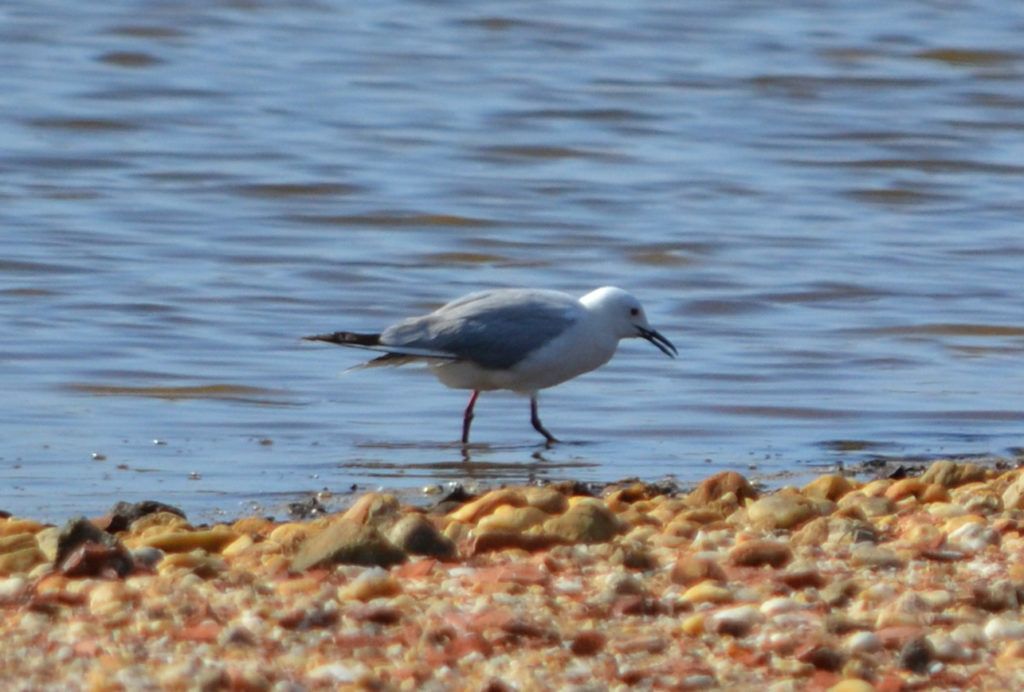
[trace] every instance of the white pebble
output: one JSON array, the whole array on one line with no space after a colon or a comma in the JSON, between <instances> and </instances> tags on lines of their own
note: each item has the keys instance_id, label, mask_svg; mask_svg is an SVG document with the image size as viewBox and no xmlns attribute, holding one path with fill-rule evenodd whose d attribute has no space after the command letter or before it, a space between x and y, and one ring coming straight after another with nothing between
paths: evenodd
<instances>
[{"instance_id":1,"label":"white pebble","mask_svg":"<svg viewBox=\"0 0 1024 692\"><path fill-rule=\"evenodd\" d=\"M164 552L156 548L148 546L144 546L132 550L131 554L133 561L148 568L153 568L164 558Z\"/></svg>"},{"instance_id":2,"label":"white pebble","mask_svg":"<svg viewBox=\"0 0 1024 692\"><path fill-rule=\"evenodd\" d=\"M977 647L985 645L987 641L986 635L980 626L974 623L965 623L954 628L950 635L954 641L967 646Z\"/></svg>"},{"instance_id":3,"label":"white pebble","mask_svg":"<svg viewBox=\"0 0 1024 692\"><path fill-rule=\"evenodd\" d=\"M1024 622L1017 620L1011 620L998 616L994 616L986 624L984 628L985 635L990 642L994 642L1002 640L1011 640L1024 639Z\"/></svg>"},{"instance_id":4,"label":"white pebble","mask_svg":"<svg viewBox=\"0 0 1024 692\"><path fill-rule=\"evenodd\" d=\"M972 653L961 643L949 634L942 632L935 632L926 636L933 649L935 658L940 661L954 662L963 661L968 661L973 658Z\"/></svg>"},{"instance_id":5,"label":"white pebble","mask_svg":"<svg viewBox=\"0 0 1024 692\"><path fill-rule=\"evenodd\" d=\"M745 605L721 610L712 615L712 621L715 626L727 625L738 626L744 628L748 628L765 620L764 616L754 605Z\"/></svg>"},{"instance_id":6,"label":"white pebble","mask_svg":"<svg viewBox=\"0 0 1024 692\"><path fill-rule=\"evenodd\" d=\"M567 594L580 594L583 590L583 585L581 581L577 579L567 578L559 578L554 583L554 590L560 593Z\"/></svg>"},{"instance_id":7,"label":"white pebble","mask_svg":"<svg viewBox=\"0 0 1024 692\"><path fill-rule=\"evenodd\" d=\"M853 655L878 651L882 648L882 643L878 636L871 632L856 632L847 637L845 644L848 651Z\"/></svg>"},{"instance_id":8,"label":"white pebble","mask_svg":"<svg viewBox=\"0 0 1024 692\"><path fill-rule=\"evenodd\" d=\"M4 579L0 579L0 601L8 601L15 600L21 597L27 589L28 583L24 577L20 576L14 576Z\"/></svg>"},{"instance_id":9,"label":"white pebble","mask_svg":"<svg viewBox=\"0 0 1024 692\"><path fill-rule=\"evenodd\" d=\"M314 680L330 680L339 683L354 683L361 678L366 676L369 670L364 664L358 662L351 665L340 663L331 663L322 665L308 672L308 677Z\"/></svg>"},{"instance_id":10,"label":"white pebble","mask_svg":"<svg viewBox=\"0 0 1024 692\"><path fill-rule=\"evenodd\" d=\"M785 597L775 597L769 599L762 604L760 609L763 614L769 617L780 614L804 608L803 604L793 598Z\"/></svg>"},{"instance_id":11,"label":"white pebble","mask_svg":"<svg viewBox=\"0 0 1024 692\"><path fill-rule=\"evenodd\" d=\"M940 611L944 610L952 605L954 599L952 593L947 590L938 589L922 592L918 595L927 603L928 608L934 611Z\"/></svg>"},{"instance_id":12,"label":"white pebble","mask_svg":"<svg viewBox=\"0 0 1024 692\"><path fill-rule=\"evenodd\" d=\"M955 547L970 552L978 552L990 545L998 545L1000 541L1000 536L999 532L986 525L976 522L971 522L963 525L948 535L948 541L951 547Z\"/></svg>"}]
</instances>

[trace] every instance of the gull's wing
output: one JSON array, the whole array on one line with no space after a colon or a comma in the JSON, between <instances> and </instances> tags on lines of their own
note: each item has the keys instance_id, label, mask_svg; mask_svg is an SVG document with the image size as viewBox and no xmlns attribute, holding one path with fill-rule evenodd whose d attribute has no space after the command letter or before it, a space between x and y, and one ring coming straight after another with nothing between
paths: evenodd
<instances>
[{"instance_id":1,"label":"gull's wing","mask_svg":"<svg viewBox=\"0 0 1024 692\"><path fill-rule=\"evenodd\" d=\"M419 357L467 360L489 369L509 368L571 327L582 315L584 309L577 299L561 292L530 289L498 289L471 294L446 304L431 314L405 320L388 328L381 333L377 344L368 347L396 354Z\"/></svg>"}]
</instances>

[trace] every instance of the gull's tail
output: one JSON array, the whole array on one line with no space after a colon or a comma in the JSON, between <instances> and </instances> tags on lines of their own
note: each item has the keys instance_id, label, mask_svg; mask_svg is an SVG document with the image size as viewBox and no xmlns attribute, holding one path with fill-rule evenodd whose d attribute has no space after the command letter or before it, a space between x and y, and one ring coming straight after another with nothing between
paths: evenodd
<instances>
[{"instance_id":1,"label":"gull's tail","mask_svg":"<svg viewBox=\"0 0 1024 692\"><path fill-rule=\"evenodd\" d=\"M380 346L380 334L356 333L339 331L337 332L302 337L303 340L314 341L321 341L346 346L370 348Z\"/></svg>"},{"instance_id":2,"label":"gull's tail","mask_svg":"<svg viewBox=\"0 0 1024 692\"><path fill-rule=\"evenodd\" d=\"M407 349L400 347L390 347L380 342L380 334L357 333L341 331L330 333L302 337L302 340L327 342L332 344L378 351L384 351L384 355L379 356L371 360L346 369L345 372L366 368L386 366L398 366L409 363L426 360L449 360L453 357L420 349Z\"/></svg>"}]
</instances>

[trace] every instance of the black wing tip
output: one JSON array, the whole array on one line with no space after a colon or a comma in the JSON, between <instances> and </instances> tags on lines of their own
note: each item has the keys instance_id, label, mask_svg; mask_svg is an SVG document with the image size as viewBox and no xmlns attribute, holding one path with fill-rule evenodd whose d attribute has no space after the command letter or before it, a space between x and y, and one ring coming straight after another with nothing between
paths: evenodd
<instances>
[{"instance_id":1,"label":"black wing tip","mask_svg":"<svg viewBox=\"0 0 1024 692\"><path fill-rule=\"evenodd\" d=\"M360 346L375 346L380 345L380 334L367 334L347 332L335 332L301 337L303 341L319 341L341 345Z\"/></svg>"}]
</instances>

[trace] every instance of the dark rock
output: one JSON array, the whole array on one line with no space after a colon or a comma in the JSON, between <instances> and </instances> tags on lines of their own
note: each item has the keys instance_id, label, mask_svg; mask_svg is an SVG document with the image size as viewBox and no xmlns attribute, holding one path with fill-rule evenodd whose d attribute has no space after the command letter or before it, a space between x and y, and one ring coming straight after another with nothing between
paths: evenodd
<instances>
[{"instance_id":1,"label":"dark rock","mask_svg":"<svg viewBox=\"0 0 1024 692\"><path fill-rule=\"evenodd\" d=\"M907 642L900 651L899 660L901 667L915 673L924 673L933 659L935 652L930 642L924 637L917 637Z\"/></svg>"},{"instance_id":2,"label":"dark rock","mask_svg":"<svg viewBox=\"0 0 1024 692\"><path fill-rule=\"evenodd\" d=\"M122 577L130 573L134 567L133 559L125 547L112 535L102 530L85 517L79 517L68 521L58 535L55 569L69 576L89 576Z\"/></svg>"},{"instance_id":3,"label":"dark rock","mask_svg":"<svg viewBox=\"0 0 1024 692\"><path fill-rule=\"evenodd\" d=\"M833 672L838 672L844 663L844 659L842 655L830 647L816 644L812 644L802 648L796 652L795 656L797 660L803 663L809 663L818 669Z\"/></svg>"},{"instance_id":4,"label":"dark rock","mask_svg":"<svg viewBox=\"0 0 1024 692\"><path fill-rule=\"evenodd\" d=\"M477 496L467 491L461 484L456 484L453 489L428 508L428 512L435 514L447 514L457 509L466 503L476 498Z\"/></svg>"},{"instance_id":5,"label":"dark rock","mask_svg":"<svg viewBox=\"0 0 1024 692\"><path fill-rule=\"evenodd\" d=\"M607 639L605 635L596 630L585 630L577 634L570 644L570 649L573 654L577 656L592 656L600 653L607 643Z\"/></svg>"},{"instance_id":6,"label":"dark rock","mask_svg":"<svg viewBox=\"0 0 1024 692\"><path fill-rule=\"evenodd\" d=\"M293 520L301 520L310 519L326 515L328 511L314 495L304 500L293 502L287 505L288 516Z\"/></svg>"},{"instance_id":7,"label":"dark rock","mask_svg":"<svg viewBox=\"0 0 1024 692\"><path fill-rule=\"evenodd\" d=\"M110 510L106 531L111 534L127 530L133 522L141 517L158 512L168 512L185 518L185 514L181 509L158 501L148 500L134 503L120 501Z\"/></svg>"},{"instance_id":8,"label":"dark rock","mask_svg":"<svg viewBox=\"0 0 1024 692\"><path fill-rule=\"evenodd\" d=\"M338 611L319 608L311 609L297 609L289 611L280 616L278 623L283 629L303 631L328 628L336 625L340 617Z\"/></svg>"},{"instance_id":9,"label":"dark rock","mask_svg":"<svg viewBox=\"0 0 1024 692\"><path fill-rule=\"evenodd\" d=\"M381 625L394 625L401 621L402 617L402 611L395 607L383 605L366 604L348 610L345 614L349 617L357 621L364 622L368 622Z\"/></svg>"},{"instance_id":10,"label":"dark rock","mask_svg":"<svg viewBox=\"0 0 1024 692\"><path fill-rule=\"evenodd\" d=\"M568 497L573 496L587 496L592 497L597 495L597 491L593 484L589 484L581 481L560 481L562 482L553 483L549 486Z\"/></svg>"}]
</instances>

